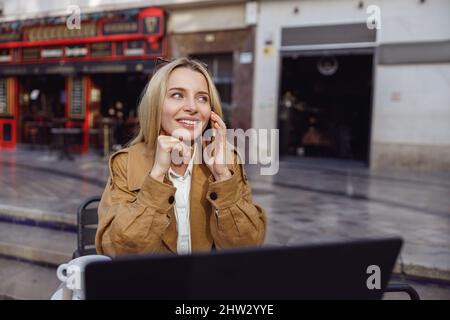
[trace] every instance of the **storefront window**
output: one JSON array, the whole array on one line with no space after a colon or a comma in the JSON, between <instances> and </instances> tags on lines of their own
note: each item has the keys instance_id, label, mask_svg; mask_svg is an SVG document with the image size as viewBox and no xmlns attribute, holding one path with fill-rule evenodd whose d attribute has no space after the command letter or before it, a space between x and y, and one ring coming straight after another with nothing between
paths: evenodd
<instances>
[{"instance_id":1,"label":"storefront window","mask_svg":"<svg viewBox=\"0 0 450 320\"><path fill-rule=\"evenodd\" d=\"M4 78L0 78L0 116L10 116L12 113L10 103L8 103L8 79Z\"/></svg>"}]
</instances>

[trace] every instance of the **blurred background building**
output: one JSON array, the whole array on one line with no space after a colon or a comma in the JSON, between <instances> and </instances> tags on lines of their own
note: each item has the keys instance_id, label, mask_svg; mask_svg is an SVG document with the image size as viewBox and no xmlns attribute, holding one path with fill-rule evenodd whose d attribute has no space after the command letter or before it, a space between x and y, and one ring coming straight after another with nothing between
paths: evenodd
<instances>
[{"instance_id":1,"label":"blurred background building","mask_svg":"<svg viewBox=\"0 0 450 320\"><path fill-rule=\"evenodd\" d=\"M24 144L51 145L61 132L54 128L73 128L76 135L71 143L77 151L86 152L91 149L104 149L105 143L122 145L133 136L136 125L136 108L140 93L151 75L157 57L191 56L206 62L219 90L223 103L225 121L232 128L280 128L280 151L282 155L350 159L364 162L371 167L396 166L435 168L450 168L450 158L450 2L446 0L316 0L312 1L176 0L132 1L123 0L73 1L50 1L0 0L0 148L12 148ZM70 5L80 6L81 29L69 29L65 24L74 12ZM112 133L111 142L104 138Z\"/></svg>"},{"instance_id":2,"label":"blurred background building","mask_svg":"<svg viewBox=\"0 0 450 320\"><path fill-rule=\"evenodd\" d=\"M313 1L259 1L255 57L256 61L254 83L253 126L260 128L281 128L281 151L285 153L314 154L365 161L372 167L391 166L438 168L450 168L450 21L448 17L450 2L444 0ZM371 24L379 13L378 24Z\"/></svg>"},{"instance_id":3,"label":"blurred background building","mask_svg":"<svg viewBox=\"0 0 450 320\"><path fill-rule=\"evenodd\" d=\"M279 172L273 176L262 176L258 166L246 167L255 202L267 210L269 222L266 244L286 246L341 241L370 237L400 236L406 240L396 267L398 275L426 279L419 287L423 298L448 298L450 278L450 54L450 0L296 0L0 0L0 298L48 299L60 284L55 276L56 266L71 260L78 243L77 231L81 228L76 212L84 198L102 194L109 174L106 155L124 145L133 135L137 126L136 108L142 91L151 77L159 57L172 58L190 56L206 62L218 88L223 104L225 121L230 128L280 129L280 153Z\"/></svg>"}]
</instances>

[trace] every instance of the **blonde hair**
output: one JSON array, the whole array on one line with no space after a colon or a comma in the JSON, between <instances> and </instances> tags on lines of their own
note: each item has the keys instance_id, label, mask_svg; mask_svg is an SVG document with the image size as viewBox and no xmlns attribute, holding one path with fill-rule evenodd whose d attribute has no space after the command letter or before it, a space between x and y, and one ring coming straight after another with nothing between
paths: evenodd
<instances>
[{"instance_id":1,"label":"blonde hair","mask_svg":"<svg viewBox=\"0 0 450 320\"><path fill-rule=\"evenodd\" d=\"M164 99L167 90L166 85L169 77L173 70L180 68L186 68L201 73L206 80L209 92L211 109L222 118L222 110L219 95L212 79L204 65L199 61L187 58L179 58L169 63L158 69L149 81L143 91L138 108L139 129L136 137L128 144L131 146L140 143L145 143L151 153L155 153L157 140L161 125L161 112Z\"/></svg>"}]
</instances>

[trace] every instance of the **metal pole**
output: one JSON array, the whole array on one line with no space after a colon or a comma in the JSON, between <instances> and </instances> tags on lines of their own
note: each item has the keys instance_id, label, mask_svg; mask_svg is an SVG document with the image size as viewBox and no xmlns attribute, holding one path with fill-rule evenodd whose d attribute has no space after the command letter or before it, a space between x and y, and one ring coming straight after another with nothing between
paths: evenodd
<instances>
[{"instance_id":1,"label":"metal pole","mask_svg":"<svg viewBox=\"0 0 450 320\"><path fill-rule=\"evenodd\" d=\"M110 148L110 135L109 124L105 123L104 123L103 127L104 133L104 139L103 143L104 147L104 156L105 158L108 157L109 152Z\"/></svg>"}]
</instances>

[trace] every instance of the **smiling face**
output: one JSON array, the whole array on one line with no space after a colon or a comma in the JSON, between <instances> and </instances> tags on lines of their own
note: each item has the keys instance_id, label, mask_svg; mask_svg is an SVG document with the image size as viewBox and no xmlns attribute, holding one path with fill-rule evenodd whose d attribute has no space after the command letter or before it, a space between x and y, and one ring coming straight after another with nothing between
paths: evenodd
<instances>
[{"instance_id":1,"label":"smiling face","mask_svg":"<svg viewBox=\"0 0 450 320\"><path fill-rule=\"evenodd\" d=\"M204 76L199 72L184 67L180 67L172 71L167 81L167 88L162 107L161 120L161 134L176 136L182 136L184 141L192 141L200 135L206 127L209 121L211 113L210 97L207 82Z\"/></svg>"}]
</instances>

